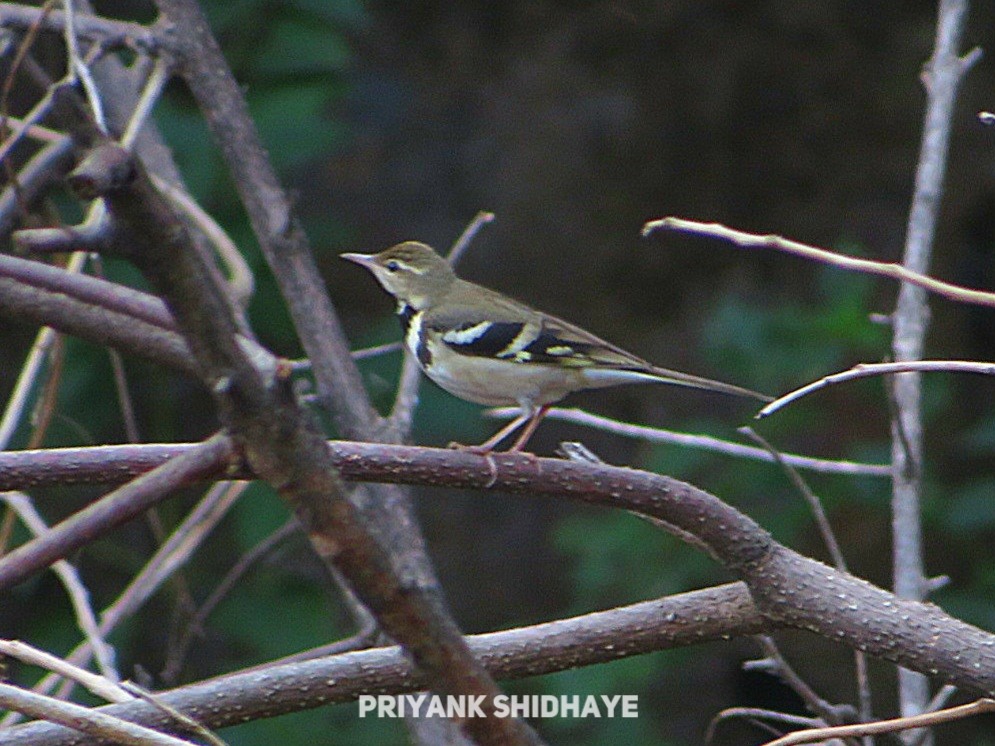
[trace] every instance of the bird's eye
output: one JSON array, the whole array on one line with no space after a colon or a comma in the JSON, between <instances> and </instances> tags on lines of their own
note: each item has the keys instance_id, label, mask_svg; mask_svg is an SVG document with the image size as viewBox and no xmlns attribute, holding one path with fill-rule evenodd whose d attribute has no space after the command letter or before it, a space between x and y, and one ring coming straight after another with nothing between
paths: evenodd
<instances>
[{"instance_id":1,"label":"bird's eye","mask_svg":"<svg viewBox=\"0 0 995 746\"><path fill-rule=\"evenodd\" d=\"M391 260L386 263L385 268L390 272L397 272L401 266L399 262L395 260Z\"/></svg>"}]
</instances>

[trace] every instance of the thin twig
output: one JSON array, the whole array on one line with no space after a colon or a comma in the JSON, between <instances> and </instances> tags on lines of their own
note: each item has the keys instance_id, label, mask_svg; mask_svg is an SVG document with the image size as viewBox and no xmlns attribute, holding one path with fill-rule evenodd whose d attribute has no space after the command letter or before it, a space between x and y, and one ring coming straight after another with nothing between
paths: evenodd
<instances>
[{"instance_id":1,"label":"thin twig","mask_svg":"<svg viewBox=\"0 0 995 746\"><path fill-rule=\"evenodd\" d=\"M814 392L836 384L863 378L909 372L940 372L967 373L991 376L995 374L995 363L957 360L921 360L917 361L878 363L861 363L850 369L826 376L786 394L763 407L756 415L756 419L763 419L778 411L787 405Z\"/></svg>"},{"instance_id":2,"label":"thin twig","mask_svg":"<svg viewBox=\"0 0 995 746\"><path fill-rule=\"evenodd\" d=\"M99 711L49 698L5 683L0 683L0 707L20 712L36 718L64 725L85 734L111 739L115 742L129 746L194 746L191 742L140 726Z\"/></svg>"},{"instance_id":3,"label":"thin twig","mask_svg":"<svg viewBox=\"0 0 995 746\"><path fill-rule=\"evenodd\" d=\"M6 449L22 417L31 393L41 372L44 360L58 333L49 327L44 327L38 333L19 375L0 424L0 450ZM72 256L66 268L67 273L80 273L86 261L86 255L80 251Z\"/></svg>"},{"instance_id":4,"label":"thin twig","mask_svg":"<svg viewBox=\"0 0 995 746\"><path fill-rule=\"evenodd\" d=\"M110 702L123 702L134 698L121 685L106 677L95 674L54 655L17 640L0 640L0 655L10 656L19 660L26 664L46 669L58 675L75 681L95 695Z\"/></svg>"},{"instance_id":5,"label":"thin twig","mask_svg":"<svg viewBox=\"0 0 995 746\"><path fill-rule=\"evenodd\" d=\"M840 546L819 498L815 494L793 466L782 455L775 447L750 427L740 427L738 431L758 444L771 455L792 484L808 505L835 567L847 571L847 565Z\"/></svg>"},{"instance_id":6,"label":"thin twig","mask_svg":"<svg viewBox=\"0 0 995 746\"><path fill-rule=\"evenodd\" d=\"M708 746L713 742L717 727L726 720L740 718L752 721L768 720L789 725L797 725L809 728L820 727L825 723L817 718L795 715L772 710L752 707L730 707L716 714L710 722L705 732L704 743ZM759 722L755 722L758 726L770 728ZM779 735L779 731L774 731L775 735Z\"/></svg>"},{"instance_id":7,"label":"thin twig","mask_svg":"<svg viewBox=\"0 0 995 746\"><path fill-rule=\"evenodd\" d=\"M141 439L133 400L128 385L127 376L120 351L109 347L107 350L112 369L112 373L119 406L126 437L129 443L138 443ZM102 279L106 279L102 259L99 254L94 254L91 262L95 275Z\"/></svg>"},{"instance_id":8,"label":"thin twig","mask_svg":"<svg viewBox=\"0 0 995 746\"><path fill-rule=\"evenodd\" d=\"M30 417L32 429L26 444L26 449L37 449L42 447L52 421L56 414L59 389L62 382L66 352L65 335L56 335L54 344L50 351L49 356L48 372Z\"/></svg>"},{"instance_id":9,"label":"thin twig","mask_svg":"<svg viewBox=\"0 0 995 746\"><path fill-rule=\"evenodd\" d=\"M823 698L797 673L781 653L773 639L767 635L759 635L758 638L768 659L757 662L765 671L778 677L802 699L808 709L829 724L840 724L843 720L841 707L834 705Z\"/></svg>"},{"instance_id":10,"label":"thin twig","mask_svg":"<svg viewBox=\"0 0 995 746\"><path fill-rule=\"evenodd\" d=\"M925 712L934 712L942 709L957 690L957 687L949 684L944 684L936 693L930 701ZM923 728L916 738L910 739L910 746L920 746L928 737L932 732Z\"/></svg>"},{"instance_id":11,"label":"thin twig","mask_svg":"<svg viewBox=\"0 0 995 746\"><path fill-rule=\"evenodd\" d=\"M101 133L108 134L108 129L103 105L99 91L88 66L80 53L75 26L73 0L63 0L63 6L65 14L64 37L66 43L69 59L68 67L71 74L81 82L89 103L94 120Z\"/></svg>"},{"instance_id":12,"label":"thin twig","mask_svg":"<svg viewBox=\"0 0 995 746\"><path fill-rule=\"evenodd\" d=\"M616 434L649 442L670 444L703 449L730 456L774 463L774 458L767 450L704 435L689 434L610 419L575 408L551 408L545 418L578 424ZM794 467L818 472L886 477L891 475L890 466L855 462L843 460L830 460L783 453L781 459ZM504 419L516 417L521 413L516 408L496 408L485 411L485 415Z\"/></svg>"},{"instance_id":13,"label":"thin twig","mask_svg":"<svg viewBox=\"0 0 995 746\"><path fill-rule=\"evenodd\" d=\"M641 232L645 236L657 230L668 230L712 237L728 241L745 248L773 249L846 270L885 277L911 284L954 301L990 307L995 307L995 293L967 288L942 281L909 269L900 264L859 258L830 251L795 241L776 235L758 235L734 229L719 223L694 221L672 216L646 222Z\"/></svg>"},{"instance_id":14,"label":"thin twig","mask_svg":"<svg viewBox=\"0 0 995 746\"><path fill-rule=\"evenodd\" d=\"M467 226L451 248L449 253L447 259L451 266L456 266L465 251L481 229L495 219L495 215L487 211L479 211Z\"/></svg>"},{"instance_id":15,"label":"thin twig","mask_svg":"<svg viewBox=\"0 0 995 746\"><path fill-rule=\"evenodd\" d=\"M172 66L165 58L159 57L155 63L120 139L120 145L132 149L142 128L150 116L155 105L158 101L166 84L170 78Z\"/></svg>"},{"instance_id":16,"label":"thin twig","mask_svg":"<svg viewBox=\"0 0 995 746\"><path fill-rule=\"evenodd\" d=\"M213 746L227 746L227 743L196 720L164 702L152 693L132 682L126 681L121 684L128 692L151 704L187 729Z\"/></svg>"},{"instance_id":17,"label":"thin twig","mask_svg":"<svg viewBox=\"0 0 995 746\"><path fill-rule=\"evenodd\" d=\"M116 669L114 652L101 633L90 603L89 593L74 566L65 560L58 560L52 564L52 569L62 582L73 608L79 629L93 650L99 667L104 677L111 681L119 681L120 677ZM45 537L51 530L37 512L28 497L22 493L8 492L0 495L9 507L15 511L34 536L40 538Z\"/></svg>"},{"instance_id":18,"label":"thin twig","mask_svg":"<svg viewBox=\"0 0 995 746\"><path fill-rule=\"evenodd\" d=\"M161 675L165 681L176 681L190 645L196 635L201 634L210 615L253 565L265 557L281 542L300 530L300 524L292 516L279 528L271 533L242 555L226 574L188 622L186 628L178 641L170 651Z\"/></svg>"},{"instance_id":19,"label":"thin twig","mask_svg":"<svg viewBox=\"0 0 995 746\"><path fill-rule=\"evenodd\" d=\"M874 722L797 731L765 744L765 746L795 746L799 744L812 743L835 738L858 737L894 733L919 728L930 727L982 714L995 712L995 699L981 699L974 702L939 711L912 716Z\"/></svg>"}]
</instances>

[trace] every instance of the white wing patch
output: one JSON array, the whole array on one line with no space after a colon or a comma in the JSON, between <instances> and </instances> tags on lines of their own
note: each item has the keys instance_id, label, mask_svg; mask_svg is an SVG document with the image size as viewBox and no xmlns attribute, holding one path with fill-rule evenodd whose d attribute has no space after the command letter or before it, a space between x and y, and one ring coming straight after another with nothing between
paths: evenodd
<instances>
[{"instance_id":1,"label":"white wing patch","mask_svg":"<svg viewBox=\"0 0 995 746\"><path fill-rule=\"evenodd\" d=\"M533 355L525 349L534 342L539 332L539 328L532 324L522 324L521 329L504 349L497 353L497 358L508 359L523 362L530 360Z\"/></svg>"},{"instance_id":2,"label":"white wing patch","mask_svg":"<svg viewBox=\"0 0 995 746\"><path fill-rule=\"evenodd\" d=\"M452 345L468 345L475 341L485 334L492 327L492 322L484 321L469 327L460 329L452 329L444 333L442 336L443 341Z\"/></svg>"}]
</instances>

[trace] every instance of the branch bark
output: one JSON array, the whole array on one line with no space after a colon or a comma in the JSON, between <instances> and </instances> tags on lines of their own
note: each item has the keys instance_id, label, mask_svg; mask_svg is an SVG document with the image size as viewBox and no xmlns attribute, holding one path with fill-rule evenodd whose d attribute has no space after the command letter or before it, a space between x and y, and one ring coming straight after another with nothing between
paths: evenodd
<instances>
[{"instance_id":1,"label":"branch bark","mask_svg":"<svg viewBox=\"0 0 995 746\"><path fill-rule=\"evenodd\" d=\"M485 712L493 708L493 697L500 692L483 667L473 657L447 610L437 587L423 588L412 575L399 576L387 539L378 529L362 499L349 499L314 420L296 401L285 373L277 366L259 366L256 357L239 342L237 324L203 259L194 248L186 228L154 186L141 164L122 148L108 142L93 149L71 175L71 184L83 198L102 198L107 210L112 247L129 256L163 298L193 354L199 376L214 395L222 421L238 448L261 478L271 484L294 510L320 558L343 573L364 603L373 611L386 634L399 641L429 679L433 690L442 694L483 695ZM461 723L469 735L481 744L521 744L538 742L534 732L518 720L502 718L472 718ZM21 235L28 243L41 244L46 234L24 231Z\"/></svg>"},{"instance_id":2,"label":"branch bark","mask_svg":"<svg viewBox=\"0 0 995 746\"><path fill-rule=\"evenodd\" d=\"M346 479L506 491L535 498L561 497L610 508L629 510L661 520L695 536L724 566L745 581L760 613L773 625L801 628L875 656L984 694L995 694L995 635L959 621L933 605L900 598L851 575L802 556L777 542L754 521L711 495L679 480L633 469L504 453L484 457L453 450L333 441L328 449L332 462ZM87 475L97 453L116 469L148 463L183 452L181 446L118 446L98 450L70 449L61 452L74 471ZM0 454L0 489L18 480L31 481L41 470L24 471L24 466L38 454Z\"/></svg>"},{"instance_id":3,"label":"branch bark","mask_svg":"<svg viewBox=\"0 0 995 746\"><path fill-rule=\"evenodd\" d=\"M955 102L961 80L977 53L961 59L959 51L969 8L969 0L940 0L934 50L923 76L927 95L927 105L902 264L905 269L920 275L928 274L934 236L940 208ZM923 559L920 495L923 452L921 397L921 376L915 372L896 375L893 381L894 416L891 423L893 479L892 514L894 588L899 597L921 600L928 591ZM893 330L892 350L896 363L921 359L929 318L926 289L903 282L892 318ZM922 713L930 700L929 681L920 674L899 670L899 699L902 716Z\"/></svg>"},{"instance_id":4,"label":"branch bark","mask_svg":"<svg viewBox=\"0 0 995 746\"><path fill-rule=\"evenodd\" d=\"M735 583L529 627L467 637L470 648L496 678L511 679L538 675L659 650L725 639L777 628L760 617L743 584ZM360 694L398 694L423 689L426 683L397 646L360 651L231 674L156 694L157 699L213 729L302 710L355 700ZM47 723L30 723L0 732L0 746L67 746L74 741L72 732ZM110 714L151 727L171 729L177 725L160 710L139 700L100 708Z\"/></svg>"}]
</instances>

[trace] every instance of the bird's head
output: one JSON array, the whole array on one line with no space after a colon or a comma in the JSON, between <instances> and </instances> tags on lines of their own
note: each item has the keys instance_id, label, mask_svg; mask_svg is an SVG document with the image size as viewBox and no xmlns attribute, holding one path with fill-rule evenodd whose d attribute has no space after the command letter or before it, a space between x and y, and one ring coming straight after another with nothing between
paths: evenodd
<instances>
[{"instance_id":1,"label":"bird's head","mask_svg":"<svg viewBox=\"0 0 995 746\"><path fill-rule=\"evenodd\" d=\"M345 253L341 257L367 268L385 289L399 301L417 310L423 309L443 293L455 279L455 275L448 262L427 245L419 242L409 241L394 246L377 254Z\"/></svg>"}]
</instances>

